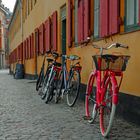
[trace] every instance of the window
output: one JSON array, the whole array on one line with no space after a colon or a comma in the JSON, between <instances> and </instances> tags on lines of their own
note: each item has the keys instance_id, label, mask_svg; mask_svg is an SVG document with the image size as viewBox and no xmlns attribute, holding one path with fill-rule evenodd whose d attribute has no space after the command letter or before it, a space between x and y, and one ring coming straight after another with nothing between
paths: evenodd
<instances>
[{"instance_id":1,"label":"window","mask_svg":"<svg viewBox=\"0 0 140 140\"><path fill-rule=\"evenodd\" d=\"M87 41L88 40L87 37L89 36L90 32L90 0L76 0L75 3L75 43L77 44L81 44Z\"/></svg>"},{"instance_id":2,"label":"window","mask_svg":"<svg viewBox=\"0 0 140 140\"><path fill-rule=\"evenodd\" d=\"M51 47L51 20L49 16L48 18L45 22L44 31L44 48L45 52L49 51Z\"/></svg>"},{"instance_id":3,"label":"window","mask_svg":"<svg viewBox=\"0 0 140 140\"><path fill-rule=\"evenodd\" d=\"M36 48L35 52L38 56L39 54L39 29L37 27L35 30L35 48Z\"/></svg>"},{"instance_id":4,"label":"window","mask_svg":"<svg viewBox=\"0 0 140 140\"><path fill-rule=\"evenodd\" d=\"M119 29L119 0L94 0L94 35L95 39L97 37L105 37L118 33Z\"/></svg>"},{"instance_id":5,"label":"window","mask_svg":"<svg viewBox=\"0 0 140 140\"><path fill-rule=\"evenodd\" d=\"M24 61L27 57L26 48L26 41L25 39L23 43L24 55Z\"/></svg>"},{"instance_id":6,"label":"window","mask_svg":"<svg viewBox=\"0 0 140 140\"><path fill-rule=\"evenodd\" d=\"M34 56L34 33L32 33L31 36L31 58L35 57Z\"/></svg>"},{"instance_id":7,"label":"window","mask_svg":"<svg viewBox=\"0 0 140 140\"><path fill-rule=\"evenodd\" d=\"M39 28L39 52L40 54L44 54L44 24L41 24Z\"/></svg>"},{"instance_id":8,"label":"window","mask_svg":"<svg viewBox=\"0 0 140 140\"><path fill-rule=\"evenodd\" d=\"M68 0L68 47L71 47L72 43L72 14L73 10L72 5L72 0Z\"/></svg>"},{"instance_id":9,"label":"window","mask_svg":"<svg viewBox=\"0 0 140 140\"><path fill-rule=\"evenodd\" d=\"M57 51L57 11L55 11L52 15L52 49L53 51Z\"/></svg>"},{"instance_id":10,"label":"window","mask_svg":"<svg viewBox=\"0 0 140 140\"><path fill-rule=\"evenodd\" d=\"M139 0L126 0L126 14L125 12L126 18L126 22L125 26L126 28L124 29L129 30L131 30L135 28L139 28L138 27L140 21L139 14L139 7L140 9L139 4Z\"/></svg>"},{"instance_id":11,"label":"window","mask_svg":"<svg viewBox=\"0 0 140 140\"><path fill-rule=\"evenodd\" d=\"M17 50L18 48L18 58L19 60L23 60L23 44L22 43L18 46Z\"/></svg>"},{"instance_id":12,"label":"window","mask_svg":"<svg viewBox=\"0 0 140 140\"><path fill-rule=\"evenodd\" d=\"M97 37L99 37L99 0L94 0L94 35L95 39Z\"/></svg>"},{"instance_id":13,"label":"window","mask_svg":"<svg viewBox=\"0 0 140 140\"><path fill-rule=\"evenodd\" d=\"M78 0L75 0L75 43L78 43L78 28L77 30L78 24L78 11L77 13L78 9Z\"/></svg>"}]
</instances>

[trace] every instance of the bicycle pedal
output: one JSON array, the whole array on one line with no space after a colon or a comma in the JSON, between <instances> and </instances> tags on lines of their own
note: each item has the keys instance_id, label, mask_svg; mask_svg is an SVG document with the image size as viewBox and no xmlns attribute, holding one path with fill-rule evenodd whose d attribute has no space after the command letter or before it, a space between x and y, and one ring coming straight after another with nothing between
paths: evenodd
<instances>
[{"instance_id":1,"label":"bicycle pedal","mask_svg":"<svg viewBox=\"0 0 140 140\"><path fill-rule=\"evenodd\" d=\"M91 120L91 117L89 116L83 116L83 119L86 120Z\"/></svg>"}]
</instances>

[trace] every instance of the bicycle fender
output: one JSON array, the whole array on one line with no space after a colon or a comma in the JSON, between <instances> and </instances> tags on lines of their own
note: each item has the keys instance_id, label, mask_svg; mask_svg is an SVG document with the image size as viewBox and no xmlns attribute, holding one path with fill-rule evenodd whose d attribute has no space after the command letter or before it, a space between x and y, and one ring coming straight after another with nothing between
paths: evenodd
<instances>
[{"instance_id":1,"label":"bicycle fender","mask_svg":"<svg viewBox=\"0 0 140 140\"><path fill-rule=\"evenodd\" d=\"M117 82L117 81L114 75L113 75L109 78L111 78L112 86L113 93L113 97L112 101L116 106L118 103L118 96L119 88Z\"/></svg>"}]
</instances>

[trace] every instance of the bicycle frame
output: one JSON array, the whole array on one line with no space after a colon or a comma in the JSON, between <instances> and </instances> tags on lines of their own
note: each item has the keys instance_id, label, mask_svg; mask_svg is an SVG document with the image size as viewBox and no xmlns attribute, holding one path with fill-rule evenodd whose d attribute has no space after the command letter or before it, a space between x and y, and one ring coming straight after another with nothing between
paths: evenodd
<instances>
[{"instance_id":1,"label":"bicycle frame","mask_svg":"<svg viewBox=\"0 0 140 140\"><path fill-rule=\"evenodd\" d=\"M64 83L64 91L62 93L62 98L63 96L63 95L65 92L67 88L68 82L67 83L68 79L67 81L68 73L66 66L66 60L65 60L63 65L62 68L62 78L64 79L62 79ZM69 76L69 78L70 78L70 77Z\"/></svg>"},{"instance_id":2,"label":"bicycle frame","mask_svg":"<svg viewBox=\"0 0 140 140\"><path fill-rule=\"evenodd\" d=\"M96 92L96 101L93 102L95 102L95 106L96 110L100 108L101 106L105 106L106 105L106 101L104 101L104 97L106 89L105 84L105 83L110 81L111 80L114 84L115 86L112 87L113 92L114 91L112 97L113 95L112 101L116 106L118 103L118 94L119 90L122 80L123 76L123 72L116 72L118 73L109 70L103 71L97 70L93 70L90 75L90 80L89 78L88 84L90 84L89 87L86 92L86 95L88 95L88 93L91 93L93 87L94 77L96 80L96 87L97 85ZM120 76L121 78L120 83L119 81L119 85L116 79L116 76ZM86 112L86 116L88 116L89 112ZM100 60L99 63L101 63Z\"/></svg>"},{"instance_id":3,"label":"bicycle frame","mask_svg":"<svg viewBox=\"0 0 140 140\"><path fill-rule=\"evenodd\" d=\"M58 71L58 73L59 73L61 69L62 68L60 68L56 66L54 65L56 64L52 64L51 68L47 82L47 85L45 87L45 93L48 89L48 85L49 86L51 78L52 79L54 79ZM46 80L45 78L44 82ZM55 63L55 62L54 61L54 63ZM53 78L52 77L53 75ZM46 78L47 78L47 77L46 76Z\"/></svg>"},{"instance_id":4,"label":"bicycle frame","mask_svg":"<svg viewBox=\"0 0 140 140\"><path fill-rule=\"evenodd\" d=\"M44 73L45 63L47 56L45 54L42 65L41 70L43 72L42 75L43 81L44 79L44 77L46 73L45 71ZM47 69L50 64L50 62L47 63Z\"/></svg>"},{"instance_id":5,"label":"bicycle frame","mask_svg":"<svg viewBox=\"0 0 140 140\"><path fill-rule=\"evenodd\" d=\"M64 57L65 58L62 68L62 78L64 79L62 79L64 83L64 91L62 92L62 96L63 98L63 94L66 92L67 92L69 84L68 86L68 82L70 78L71 80L72 71L73 67L76 71L77 70L81 71L81 67L75 66L79 63L76 63L70 66L70 68L69 73L68 73L66 65L66 60L68 60Z\"/></svg>"},{"instance_id":6,"label":"bicycle frame","mask_svg":"<svg viewBox=\"0 0 140 140\"><path fill-rule=\"evenodd\" d=\"M96 45L93 45L93 47L100 50L100 54L98 55L94 55L93 58L95 65L95 70L91 72L88 82L86 90L85 107L86 114L85 119L87 119L89 123L93 123L96 118L97 113L99 113L99 117L100 129L101 133L104 137L108 136L112 126L118 101L118 96L119 90L123 77L123 71L125 71L128 60L131 56L123 55L118 55L103 54L103 50L107 50L113 47L117 47L116 48L120 47L128 49L128 46L118 43L114 43L107 47L100 47ZM96 87L97 88L93 89L94 85L94 83ZM117 76L122 77L118 79ZM93 103L93 106L90 105Z\"/></svg>"}]
</instances>

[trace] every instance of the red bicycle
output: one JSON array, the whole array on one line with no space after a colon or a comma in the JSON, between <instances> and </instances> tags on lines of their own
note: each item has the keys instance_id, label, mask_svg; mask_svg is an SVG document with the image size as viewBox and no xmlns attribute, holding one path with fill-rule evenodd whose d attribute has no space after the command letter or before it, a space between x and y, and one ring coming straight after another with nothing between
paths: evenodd
<instances>
[{"instance_id":1,"label":"red bicycle","mask_svg":"<svg viewBox=\"0 0 140 140\"><path fill-rule=\"evenodd\" d=\"M93 123L97 115L98 112L99 114L100 126L101 134L105 137L109 135L113 121L116 109L116 107L118 103L118 96L119 90L123 77L123 71L125 71L130 56L124 55L103 54L103 50L107 50L113 47L120 48L118 47L129 49L127 48L129 47L119 43L114 43L106 48L93 45L94 48L99 49L100 49L100 55L97 55L93 56L93 58L95 65L96 69L92 71L89 77L89 78L86 90L85 105L85 112L86 114L85 119L86 119L91 123ZM120 78L119 82L117 79L118 75Z\"/></svg>"}]
</instances>

